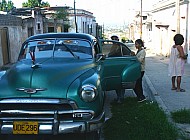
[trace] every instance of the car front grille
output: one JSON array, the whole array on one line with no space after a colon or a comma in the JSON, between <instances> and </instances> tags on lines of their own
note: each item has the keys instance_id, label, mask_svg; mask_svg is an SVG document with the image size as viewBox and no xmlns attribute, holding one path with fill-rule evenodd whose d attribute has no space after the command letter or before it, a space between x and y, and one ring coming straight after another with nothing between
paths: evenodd
<instances>
[{"instance_id":1,"label":"car front grille","mask_svg":"<svg viewBox=\"0 0 190 140\"><path fill-rule=\"evenodd\" d=\"M7 100L1 100L0 103L0 121L4 121L25 120L42 120L51 121L55 120L64 121L72 121L76 120L91 119L93 118L94 112L90 110L79 110L75 102L66 100L43 100L45 99L39 100L40 99L34 100L36 99L28 100L22 99L12 100L14 99L9 100L5 99Z\"/></svg>"},{"instance_id":2,"label":"car front grille","mask_svg":"<svg viewBox=\"0 0 190 140\"><path fill-rule=\"evenodd\" d=\"M7 103L9 104L4 103L2 104L0 104L0 111L1 109L0 120L7 120L5 119L21 120L27 118L27 120L37 120L35 119L42 120L52 120L56 118L56 119L67 120L72 120L73 118L73 108L70 104L66 103L61 104L57 104L45 103L47 104L39 103ZM58 113L61 112L63 113Z\"/></svg>"},{"instance_id":3,"label":"car front grille","mask_svg":"<svg viewBox=\"0 0 190 140\"><path fill-rule=\"evenodd\" d=\"M42 111L55 110L73 110L72 106L71 105L67 103L59 104L54 104L48 103L50 104L36 103L13 103L9 104L11 103L6 104L4 103L5 104L0 104L0 110L11 110L15 109L24 110L33 110L40 111L44 110Z\"/></svg>"}]
</instances>

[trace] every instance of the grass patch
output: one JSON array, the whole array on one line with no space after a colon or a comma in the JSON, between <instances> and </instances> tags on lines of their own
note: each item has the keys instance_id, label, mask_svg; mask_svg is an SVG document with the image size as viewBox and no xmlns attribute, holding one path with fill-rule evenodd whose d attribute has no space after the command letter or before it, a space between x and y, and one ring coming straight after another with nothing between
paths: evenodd
<instances>
[{"instance_id":1,"label":"grass patch","mask_svg":"<svg viewBox=\"0 0 190 140\"><path fill-rule=\"evenodd\" d=\"M190 124L190 109L181 109L181 110L173 112L171 112L172 119L177 123L182 123L182 124L186 123Z\"/></svg>"},{"instance_id":2,"label":"grass patch","mask_svg":"<svg viewBox=\"0 0 190 140\"><path fill-rule=\"evenodd\" d=\"M156 103L142 102L144 103L138 103L134 97L130 97L126 98L123 104L112 103L112 109L111 107L112 114L112 118L107 121L106 122L104 128L103 128L105 140L173 140L177 139L178 135L177 129L171 124L169 123L165 114L158 106Z\"/></svg>"}]
</instances>

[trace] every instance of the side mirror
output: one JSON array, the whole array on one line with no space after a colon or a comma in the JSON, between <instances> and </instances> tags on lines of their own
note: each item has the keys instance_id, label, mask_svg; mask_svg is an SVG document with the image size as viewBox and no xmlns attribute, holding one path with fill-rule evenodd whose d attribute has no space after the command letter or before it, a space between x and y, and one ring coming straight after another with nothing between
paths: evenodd
<instances>
[{"instance_id":1,"label":"side mirror","mask_svg":"<svg viewBox=\"0 0 190 140\"><path fill-rule=\"evenodd\" d=\"M106 55L101 53L99 54L97 54L96 57L96 62L99 62L101 60L105 60L106 59Z\"/></svg>"}]
</instances>

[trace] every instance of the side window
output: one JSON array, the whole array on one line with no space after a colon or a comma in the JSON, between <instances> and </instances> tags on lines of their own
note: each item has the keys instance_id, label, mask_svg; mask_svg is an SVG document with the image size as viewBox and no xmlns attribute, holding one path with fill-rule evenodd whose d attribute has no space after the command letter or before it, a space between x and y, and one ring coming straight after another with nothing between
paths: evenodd
<instances>
[{"instance_id":1,"label":"side window","mask_svg":"<svg viewBox=\"0 0 190 140\"><path fill-rule=\"evenodd\" d=\"M122 46L122 52L124 56L132 55L131 54L131 50L125 46L123 44Z\"/></svg>"},{"instance_id":2,"label":"side window","mask_svg":"<svg viewBox=\"0 0 190 140\"><path fill-rule=\"evenodd\" d=\"M106 55L108 57L120 57L126 55L130 55L130 51L126 46L121 43L112 41L104 41L102 45L102 53Z\"/></svg>"},{"instance_id":3,"label":"side window","mask_svg":"<svg viewBox=\"0 0 190 140\"><path fill-rule=\"evenodd\" d=\"M103 54L104 54L108 57L113 57L122 56L121 51L121 49L120 44L113 42L106 41L102 42L102 50Z\"/></svg>"}]
</instances>

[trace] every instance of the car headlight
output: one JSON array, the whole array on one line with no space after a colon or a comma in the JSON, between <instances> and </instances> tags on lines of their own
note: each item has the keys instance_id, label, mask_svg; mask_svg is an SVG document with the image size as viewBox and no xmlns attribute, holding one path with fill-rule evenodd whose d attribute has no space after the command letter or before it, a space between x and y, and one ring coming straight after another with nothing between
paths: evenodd
<instances>
[{"instance_id":1,"label":"car headlight","mask_svg":"<svg viewBox=\"0 0 190 140\"><path fill-rule=\"evenodd\" d=\"M97 95L97 88L93 85L86 85L82 86L81 94L81 98L86 102L90 102L94 100L95 100L95 99Z\"/></svg>"}]
</instances>

